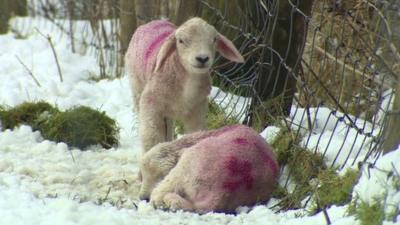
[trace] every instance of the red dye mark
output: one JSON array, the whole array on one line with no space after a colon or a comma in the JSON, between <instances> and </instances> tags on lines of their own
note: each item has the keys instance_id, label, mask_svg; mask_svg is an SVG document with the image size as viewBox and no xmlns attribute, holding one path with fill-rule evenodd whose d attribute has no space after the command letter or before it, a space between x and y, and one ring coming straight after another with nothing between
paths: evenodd
<instances>
[{"instance_id":1,"label":"red dye mark","mask_svg":"<svg viewBox=\"0 0 400 225\"><path fill-rule=\"evenodd\" d=\"M230 191L228 192L233 192L243 186L248 190L252 189L254 179L251 174L252 168L252 166L250 162L246 160L240 160L235 157L230 156L226 163L225 168L227 169L230 177L231 178L223 182L223 187L224 189Z\"/></svg>"},{"instance_id":2,"label":"red dye mark","mask_svg":"<svg viewBox=\"0 0 400 225\"><path fill-rule=\"evenodd\" d=\"M233 140L233 143L239 145L247 145L249 142L244 138L237 138Z\"/></svg>"},{"instance_id":3,"label":"red dye mark","mask_svg":"<svg viewBox=\"0 0 400 225\"><path fill-rule=\"evenodd\" d=\"M145 56L144 58L146 66L149 58L154 52L157 47L174 31L170 30L160 34L161 35L157 36L149 46L146 52L145 51Z\"/></svg>"},{"instance_id":4,"label":"red dye mark","mask_svg":"<svg viewBox=\"0 0 400 225\"><path fill-rule=\"evenodd\" d=\"M254 144L256 148L259 152L260 153L263 160L271 170L274 176L276 176L278 172L278 166L276 162L271 158L274 157L270 155L266 150L266 146L259 142L257 140Z\"/></svg>"}]
</instances>

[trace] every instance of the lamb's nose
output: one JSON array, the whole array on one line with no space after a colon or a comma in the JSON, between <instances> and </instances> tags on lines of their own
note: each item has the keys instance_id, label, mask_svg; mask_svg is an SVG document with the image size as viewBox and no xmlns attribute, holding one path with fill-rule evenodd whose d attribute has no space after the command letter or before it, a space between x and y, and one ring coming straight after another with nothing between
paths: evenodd
<instances>
[{"instance_id":1,"label":"lamb's nose","mask_svg":"<svg viewBox=\"0 0 400 225\"><path fill-rule=\"evenodd\" d=\"M205 64L207 61L208 63L209 57L207 56L198 56L197 55L196 60L202 64Z\"/></svg>"}]
</instances>

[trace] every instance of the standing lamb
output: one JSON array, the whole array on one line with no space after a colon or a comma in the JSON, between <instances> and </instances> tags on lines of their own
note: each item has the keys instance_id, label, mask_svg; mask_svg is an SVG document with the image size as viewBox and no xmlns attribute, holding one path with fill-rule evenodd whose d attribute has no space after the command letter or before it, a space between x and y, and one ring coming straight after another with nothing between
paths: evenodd
<instances>
[{"instance_id":1,"label":"standing lamb","mask_svg":"<svg viewBox=\"0 0 400 225\"><path fill-rule=\"evenodd\" d=\"M232 125L217 130L195 133L186 135L180 139L170 142L158 144L145 154L140 162L143 179L140 194L140 199L149 199L155 207L175 210L180 209L202 213L213 211L218 212L234 212L238 206L250 206L268 200L275 186L279 171L279 166L270 146L266 143L264 139L252 129L243 125Z\"/></svg>"},{"instance_id":2,"label":"standing lamb","mask_svg":"<svg viewBox=\"0 0 400 225\"><path fill-rule=\"evenodd\" d=\"M206 129L207 97L211 89L210 69L215 57L215 50L228 59L235 62L244 62L243 58L231 41L216 31L214 27L199 18L191 18L178 28L173 24L164 20L153 21L137 28L130 42L125 59L132 89L135 107L139 115L139 134L145 152L158 143L173 140L173 120L183 121L185 133Z\"/></svg>"}]
</instances>

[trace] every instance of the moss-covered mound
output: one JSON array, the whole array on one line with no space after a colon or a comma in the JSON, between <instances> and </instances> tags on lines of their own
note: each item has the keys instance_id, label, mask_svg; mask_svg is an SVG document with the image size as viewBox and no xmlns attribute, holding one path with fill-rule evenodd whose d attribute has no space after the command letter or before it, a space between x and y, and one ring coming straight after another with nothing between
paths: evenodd
<instances>
[{"instance_id":1,"label":"moss-covered mound","mask_svg":"<svg viewBox=\"0 0 400 225\"><path fill-rule=\"evenodd\" d=\"M106 115L105 112L100 112L85 106L81 106L62 112L55 107L45 102L39 102L35 103L27 102L12 108L0 107L0 118L3 129L12 129L21 124L25 124L31 126L33 130L37 130L41 132L43 137L49 140L57 142L65 142L68 146L84 149L89 146L99 144L105 148L110 148L118 144L118 129L115 121Z\"/></svg>"},{"instance_id":2,"label":"moss-covered mound","mask_svg":"<svg viewBox=\"0 0 400 225\"><path fill-rule=\"evenodd\" d=\"M26 102L12 108L0 107L0 118L2 125L2 130L8 129L12 129L17 126L21 124L25 124L31 126L35 130L37 130L40 122L45 119L54 114L59 113L58 109L45 102L41 101L39 102Z\"/></svg>"},{"instance_id":3,"label":"moss-covered mound","mask_svg":"<svg viewBox=\"0 0 400 225\"><path fill-rule=\"evenodd\" d=\"M385 219L386 215L385 214L385 209L383 204L379 201L379 200L372 203L369 203L362 201L358 204L351 204L348 210L349 215L354 215L360 222L360 224L365 225L381 225ZM390 216L386 219L390 220L395 221L394 218L398 217L397 216L396 214Z\"/></svg>"},{"instance_id":4,"label":"moss-covered mound","mask_svg":"<svg viewBox=\"0 0 400 225\"><path fill-rule=\"evenodd\" d=\"M48 121L41 126L41 131L44 138L58 142L64 142L71 146L77 147L83 149L87 147L87 146L99 144L106 148L110 148L117 145L118 141L117 137L118 131L115 121L108 117L104 112L100 112L84 106L80 106L64 112L59 113L50 118Z\"/></svg>"},{"instance_id":5,"label":"moss-covered mound","mask_svg":"<svg viewBox=\"0 0 400 225\"><path fill-rule=\"evenodd\" d=\"M334 170L328 169L320 172L317 177L320 183L316 189L315 196L316 199L315 210L317 212L324 208L328 207L332 205L345 205L351 201L353 188L357 182L359 178L359 172L355 170L348 170L343 176L339 176Z\"/></svg>"},{"instance_id":6,"label":"moss-covered mound","mask_svg":"<svg viewBox=\"0 0 400 225\"><path fill-rule=\"evenodd\" d=\"M227 115L223 108L215 102L211 100L210 99L208 103L207 124L207 128L210 129L217 129L227 125L237 124L239 122L236 116L237 115ZM185 133L184 132L184 128L183 124L179 121L177 121L176 126L176 133L181 134Z\"/></svg>"},{"instance_id":7,"label":"moss-covered mound","mask_svg":"<svg viewBox=\"0 0 400 225\"><path fill-rule=\"evenodd\" d=\"M352 189L358 180L358 171L350 170L343 176L339 176L333 168L328 168L325 164L321 154L315 153L300 146L301 135L281 127L281 132L277 135L275 139L271 144L273 147L279 163L281 167L287 166L290 178L296 183L294 190L288 191L285 187L279 186L275 191L273 196L281 199L279 205L280 209L295 209L302 208L305 199L309 196L313 196L313 206L311 212L312 214L320 211L332 205L343 205L350 202Z\"/></svg>"}]
</instances>

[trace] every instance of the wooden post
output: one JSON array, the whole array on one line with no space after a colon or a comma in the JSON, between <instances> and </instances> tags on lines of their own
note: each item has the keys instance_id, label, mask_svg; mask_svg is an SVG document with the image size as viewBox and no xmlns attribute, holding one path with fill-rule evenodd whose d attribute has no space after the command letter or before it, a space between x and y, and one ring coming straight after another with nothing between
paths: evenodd
<instances>
[{"instance_id":1,"label":"wooden post","mask_svg":"<svg viewBox=\"0 0 400 225\"><path fill-rule=\"evenodd\" d=\"M198 0L180 0L178 7L176 19L175 23L178 25L182 24L183 23L188 19L191 17L193 17L200 14L200 1Z\"/></svg>"},{"instance_id":2,"label":"wooden post","mask_svg":"<svg viewBox=\"0 0 400 225\"><path fill-rule=\"evenodd\" d=\"M10 7L12 12L17 16L26 16L28 15L28 11L27 0L9 0Z\"/></svg>"},{"instance_id":3,"label":"wooden post","mask_svg":"<svg viewBox=\"0 0 400 225\"><path fill-rule=\"evenodd\" d=\"M135 5L135 1L133 0L120 0L120 38L121 50L121 54L124 55L129 44L131 37L134 32L136 28L136 20Z\"/></svg>"},{"instance_id":4,"label":"wooden post","mask_svg":"<svg viewBox=\"0 0 400 225\"><path fill-rule=\"evenodd\" d=\"M258 78L255 85L256 92L250 108L250 117L248 123L258 129L263 129L269 119L270 116L289 115L296 89L296 81L295 77L299 68L307 34L307 18L302 14L297 11L299 10L306 15L310 16L312 7L314 0L293 1L285 0L280 0L276 11L271 12L277 17L274 30L269 31L264 35L272 35L264 40L270 40L271 49L265 48L263 56L263 61L271 65L261 68L258 72ZM264 104L271 100L274 101L270 108L265 108ZM258 1L255 1L252 6L259 9L262 7ZM267 25L272 28L273 24ZM291 5L297 2L296 6ZM265 110L269 110L268 115Z\"/></svg>"},{"instance_id":5,"label":"wooden post","mask_svg":"<svg viewBox=\"0 0 400 225\"><path fill-rule=\"evenodd\" d=\"M384 129L383 136L383 143L382 147L385 153L389 152L396 149L400 144L400 83L398 83L396 88L395 90L393 106L392 110L390 110L386 116L387 116L386 125Z\"/></svg>"},{"instance_id":6,"label":"wooden post","mask_svg":"<svg viewBox=\"0 0 400 225\"><path fill-rule=\"evenodd\" d=\"M4 34L8 32L9 28L9 20L11 15L10 14L10 9L9 5L10 1L8 0L0 0L0 34Z\"/></svg>"},{"instance_id":7,"label":"wooden post","mask_svg":"<svg viewBox=\"0 0 400 225\"><path fill-rule=\"evenodd\" d=\"M383 34L392 35L389 37L384 37L388 40L391 40L391 42L385 44L382 54L383 59L385 64L390 66L391 72L383 70L382 73L388 73L397 74L397 80L393 79L392 83L392 87L395 91L394 96L393 107L389 111L387 115L386 122L383 133L383 143L382 147L384 152L386 153L391 151L397 149L400 143L400 70L399 66L400 62L400 35L398 35L400 32L400 17L395 9L390 9L386 11L385 16L386 21L381 21L380 25L382 26L381 33ZM391 29L392 33L387 33L386 23ZM389 0L390 4L395 4L396 0ZM378 20L379 18L378 14L377 16Z\"/></svg>"},{"instance_id":8,"label":"wooden post","mask_svg":"<svg viewBox=\"0 0 400 225\"><path fill-rule=\"evenodd\" d=\"M139 26L146 23L159 17L160 10L160 6L159 1L161 0L135 0L135 4L136 20L137 26Z\"/></svg>"}]
</instances>

